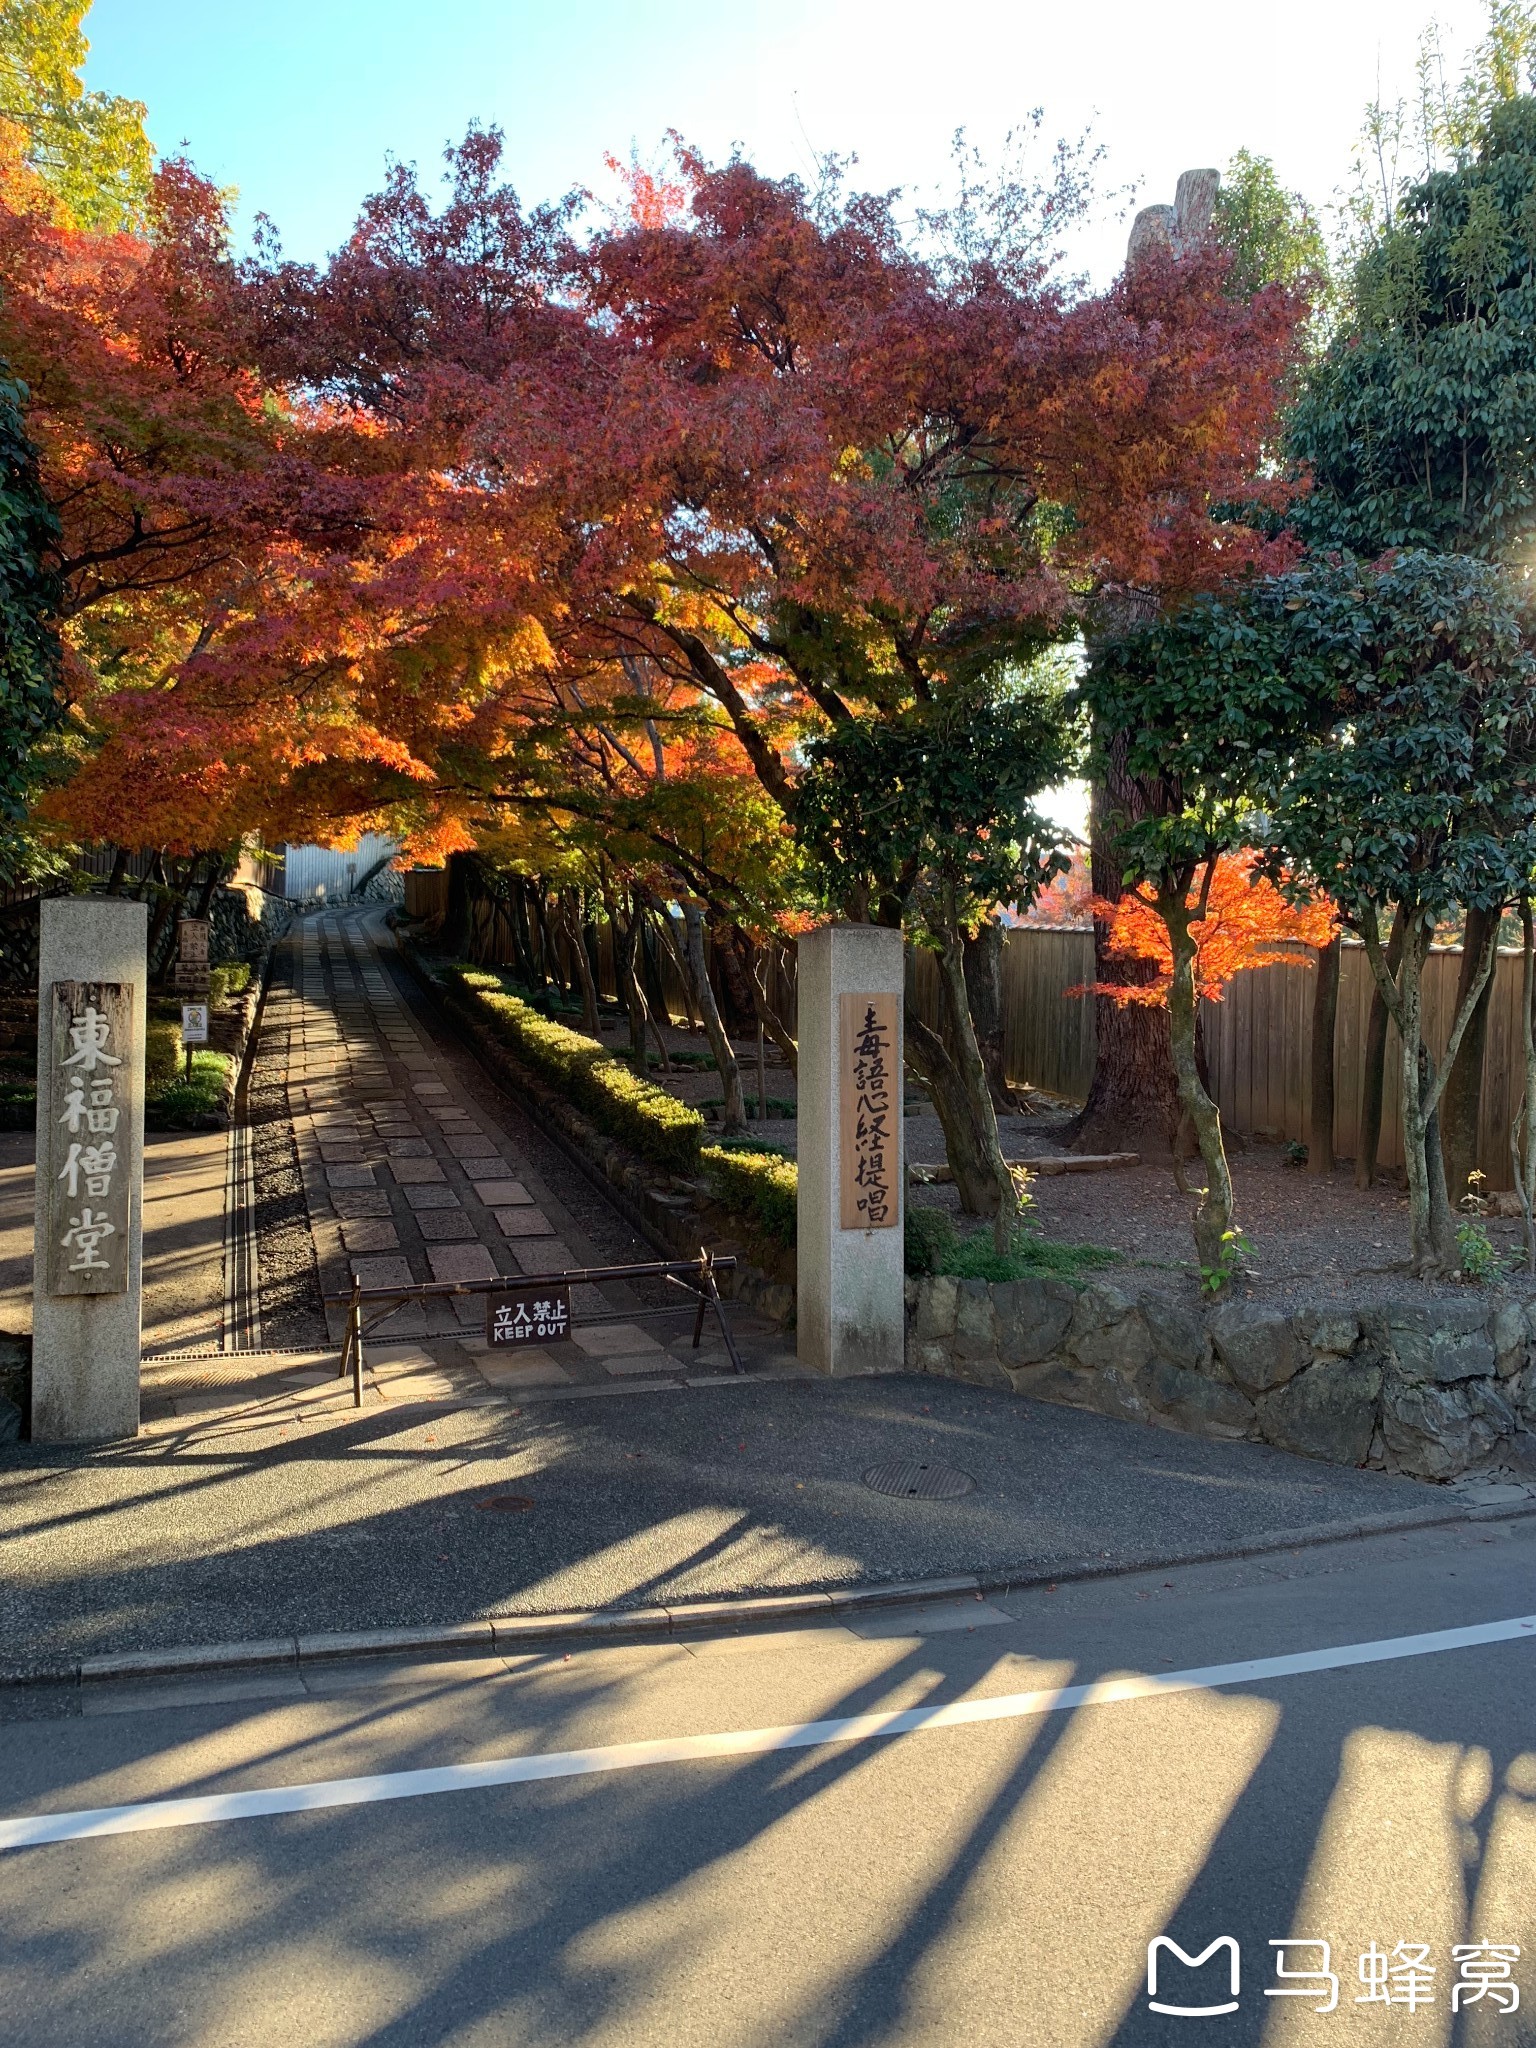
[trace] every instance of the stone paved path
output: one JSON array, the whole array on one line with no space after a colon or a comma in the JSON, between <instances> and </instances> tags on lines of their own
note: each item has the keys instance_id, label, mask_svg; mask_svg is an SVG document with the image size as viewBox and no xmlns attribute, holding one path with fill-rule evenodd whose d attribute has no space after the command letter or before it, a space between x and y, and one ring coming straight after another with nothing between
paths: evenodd
<instances>
[{"instance_id":1,"label":"stone paved path","mask_svg":"<svg viewBox=\"0 0 1536 2048\"><path fill-rule=\"evenodd\" d=\"M354 1271L365 1287L515 1277L605 1263L517 1144L487 1111L491 1083L470 1091L413 1011L381 911L361 908L307 918L289 942L297 952L291 984L268 995L262 1056L285 1059L288 1101L322 1288L327 1297L346 1293ZM574 1289L576 1327L569 1345L510 1358L486 1344L484 1296L446 1297L400 1310L368 1341L369 1401L493 1405L527 1394L663 1383L729 1369L723 1346L711 1327L698 1353L691 1350L691 1317L636 1321L639 1300L622 1282ZM247 1360L241 1403L314 1410L350 1404L334 1377L336 1353ZM206 1413L232 1404L225 1373L208 1367L165 1380L154 1390L172 1414ZM775 1370L795 1369L784 1343L773 1343L755 1362ZM345 1311L330 1307L326 1326L339 1351Z\"/></svg>"}]
</instances>

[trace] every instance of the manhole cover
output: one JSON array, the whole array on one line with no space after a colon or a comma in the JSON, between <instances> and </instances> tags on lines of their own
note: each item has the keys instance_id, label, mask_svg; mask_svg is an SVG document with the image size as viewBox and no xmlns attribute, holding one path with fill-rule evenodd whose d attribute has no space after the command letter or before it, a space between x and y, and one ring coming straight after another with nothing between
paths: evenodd
<instances>
[{"instance_id":1,"label":"manhole cover","mask_svg":"<svg viewBox=\"0 0 1536 2048\"><path fill-rule=\"evenodd\" d=\"M530 1497L509 1494L505 1495L487 1497L476 1504L480 1510L513 1513L527 1512L533 1508L534 1502Z\"/></svg>"},{"instance_id":2,"label":"manhole cover","mask_svg":"<svg viewBox=\"0 0 1536 2048\"><path fill-rule=\"evenodd\" d=\"M898 1459L871 1466L863 1475L863 1484L878 1492L901 1497L935 1500L956 1498L973 1490L975 1483L972 1477L957 1468L938 1462Z\"/></svg>"}]
</instances>

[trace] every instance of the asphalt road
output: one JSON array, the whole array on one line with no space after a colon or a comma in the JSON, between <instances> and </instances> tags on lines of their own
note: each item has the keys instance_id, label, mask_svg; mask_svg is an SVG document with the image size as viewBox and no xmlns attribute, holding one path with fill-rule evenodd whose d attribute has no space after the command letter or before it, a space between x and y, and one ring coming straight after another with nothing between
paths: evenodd
<instances>
[{"instance_id":1,"label":"asphalt road","mask_svg":"<svg viewBox=\"0 0 1536 2048\"><path fill-rule=\"evenodd\" d=\"M1194 1567L814 1630L428 1668L347 1669L175 1689L8 1696L33 1716L0 1730L0 1845L26 1834L17 1819L111 1808L120 1832L0 1848L0 2011L13 2048L405 2044L940 2044L1150 2048L1191 2038L1191 2021L1147 2010L1146 1945L1165 1931L1191 1956L1229 1935L1241 1949L1237 2010L1193 2024L1193 2038L1224 2043L1536 2042L1536 1637L1436 1638L1536 1613L1536 1528L1518 1522L1412 1533L1247 1562ZM1457 1944L1518 1945L1519 2011L1450 2010ZM1339 1998L1274 1999L1273 1940L1327 1940ZM1163 1959L1162 2002L1226 2002L1226 1951L1197 1972ZM848 1718L948 1705L960 1712L897 1735ZM1397 2003L1361 2003L1360 1955L1384 1955ZM1116 1676L1184 1677L1175 1691L1133 1684L1092 1700L1058 1692ZM220 1799L261 1788L276 1811L237 1819ZM1319 1951L1290 1949L1287 1968L1319 1967Z\"/></svg>"},{"instance_id":2,"label":"asphalt road","mask_svg":"<svg viewBox=\"0 0 1536 2048\"><path fill-rule=\"evenodd\" d=\"M0 1447L0 1667L43 1668L102 1652L331 1630L436 1624L481 1616L829 1589L977 1572L1022 1578L1218 1555L1305 1529L1329 1532L1379 1516L1439 1518L1459 1511L1445 1490L1380 1473L1324 1465L1257 1444L1219 1444L921 1375L848 1380L749 1381L488 1408L363 1410L292 1427L240 1416L155 1426L132 1444L82 1450L22 1444ZM862 1484L866 1469L896 1457L949 1463L976 1481L974 1491L950 1500L893 1499ZM484 1512L480 1503L507 1494L533 1503L525 1513Z\"/></svg>"}]
</instances>

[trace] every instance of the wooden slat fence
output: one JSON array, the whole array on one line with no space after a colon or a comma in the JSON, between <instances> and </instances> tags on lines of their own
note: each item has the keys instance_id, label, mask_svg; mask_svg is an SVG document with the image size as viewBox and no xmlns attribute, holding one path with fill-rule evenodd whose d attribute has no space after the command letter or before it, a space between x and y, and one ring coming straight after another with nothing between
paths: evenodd
<instances>
[{"instance_id":1,"label":"wooden slat fence","mask_svg":"<svg viewBox=\"0 0 1536 2048\"><path fill-rule=\"evenodd\" d=\"M1310 1113L1311 1018L1316 955L1298 945L1292 960L1237 975L1221 1002L1203 1004L1205 1043L1213 1090L1226 1122L1238 1132L1306 1142ZM1094 1002L1064 992L1092 980L1092 934L1087 931L1022 927L1007 933L1004 956L1005 1059L1010 1080L1043 1088L1077 1102L1085 1099L1095 1059ZM1521 959L1517 950L1500 952L1491 1003L1480 1115L1478 1164L1493 1188L1510 1188L1509 1131L1523 1088L1519 1017ZM1358 1144L1364 1080L1364 1045L1373 983L1363 947L1343 945L1335 1045L1335 1148L1340 1157L1353 1158ZM1449 1033L1461 960L1459 947L1434 950L1424 971L1426 1040L1438 1057ZM1380 1157L1384 1165L1401 1165L1399 1048L1394 1030L1389 1030Z\"/></svg>"}]
</instances>

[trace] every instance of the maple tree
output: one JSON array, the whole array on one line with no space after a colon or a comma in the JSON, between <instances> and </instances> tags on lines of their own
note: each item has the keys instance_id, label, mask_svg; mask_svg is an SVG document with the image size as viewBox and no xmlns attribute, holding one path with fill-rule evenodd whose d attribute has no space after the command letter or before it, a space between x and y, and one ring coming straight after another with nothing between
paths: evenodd
<instances>
[{"instance_id":1,"label":"maple tree","mask_svg":"<svg viewBox=\"0 0 1536 2048\"><path fill-rule=\"evenodd\" d=\"M1220 1001L1233 978L1240 973L1291 960L1295 944L1318 948L1328 944L1336 927L1336 912L1324 899L1283 893L1262 871L1263 856L1250 848L1213 856L1208 888L1202 874L1199 885L1200 914L1190 920L1190 936L1195 947L1192 974L1195 995L1203 1001ZM1095 983L1091 991L1117 1002L1166 1007L1174 975L1174 950L1168 927L1151 900L1134 888L1119 898L1092 906L1110 925L1114 958L1145 960L1153 970L1148 981Z\"/></svg>"},{"instance_id":2,"label":"maple tree","mask_svg":"<svg viewBox=\"0 0 1536 2048\"><path fill-rule=\"evenodd\" d=\"M0 0L0 118L20 132L26 159L71 224L87 230L112 232L141 225L150 187L152 154L144 128L146 110L142 103L84 88L80 75L90 48L82 28L90 0Z\"/></svg>"},{"instance_id":3,"label":"maple tree","mask_svg":"<svg viewBox=\"0 0 1536 2048\"><path fill-rule=\"evenodd\" d=\"M617 670L692 696L688 710L740 753L773 803L792 816L798 741L855 720L889 722L986 676L998 680L1080 626L1087 590L1113 582L1185 590L1268 554L1258 528L1214 516L1217 499L1253 491L1254 452L1270 417L1272 370L1295 316L1285 293L1227 298L1218 254L1149 264L1098 299L1075 299L1053 281L1036 233L1039 212L1014 185L906 238L887 200L766 179L739 160L715 168L681 149L670 194L648 185L641 205L571 253L564 305L581 317L537 323L499 377L456 365L456 401L489 402L473 437L481 465L541 533L544 566L565 607L549 631L558 674L579 680ZM965 1044L916 1055L951 1130L985 1134L993 1111L978 1101ZM512 755L492 798L517 803L537 779ZM423 218L418 195L404 181L391 201L402 224Z\"/></svg>"}]
</instances>

